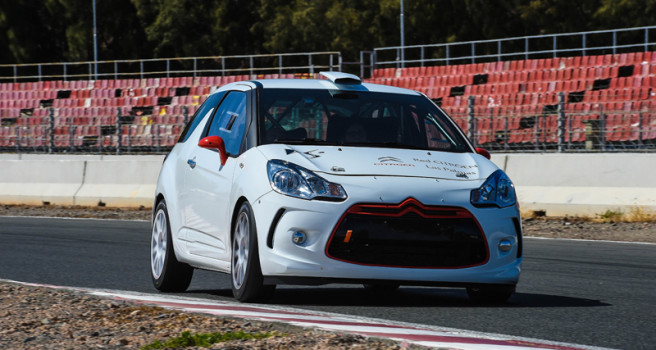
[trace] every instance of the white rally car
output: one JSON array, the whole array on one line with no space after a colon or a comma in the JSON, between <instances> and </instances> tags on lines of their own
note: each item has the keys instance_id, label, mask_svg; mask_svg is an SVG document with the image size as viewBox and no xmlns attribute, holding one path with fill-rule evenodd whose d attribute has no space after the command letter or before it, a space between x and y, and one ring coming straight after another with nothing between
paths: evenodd
<instances>
[{"instance_id":1,"label":"white rally car","mask_svg":"<svg viewBox=\"0 0 656 350\"><path fill-rule=\"evenodd\" d=\"M474 148L454 122L426 96L407 89L364 83L355 75L326 71L319 80L260 80L231 83L215 91L197 111L161 167L154 204L151 255L152 280L156 288L164 292L185 291L195 268L231 273L234 297L241 301L261 301L271 296L277 284L357 283L374 290L388 290L403 285L466 287L471 300L503 302L512 295L519 278L522 255L522 229L514 187L507 175L490 161L488 152Z\"/></svg>"}]
</instances>

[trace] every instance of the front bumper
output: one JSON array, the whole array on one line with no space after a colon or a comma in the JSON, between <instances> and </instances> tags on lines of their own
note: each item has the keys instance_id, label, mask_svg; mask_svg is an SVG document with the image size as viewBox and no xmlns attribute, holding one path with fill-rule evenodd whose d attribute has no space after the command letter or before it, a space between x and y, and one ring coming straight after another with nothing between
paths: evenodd
<instances>
[{"instance_id":1,"label":"front bumper","mask_svg":"<svg viewBox=\"0 0 656 350\"><path fill-rule=\"evenodd\" d=\"M372 177L345 177L328 180L342 183L350 197L343 202L308 201L294 198L271 192L261 197L253 206L257 225L261 268L267 281L290 283L301 280L303 284L325 283L330 281L359 283L377 281L393 281L401 284L424 285L463 285L492 284L515 285L519 279L521 260L521 237L518 208L514 206L506 208L474 208L469 202L469 191L481 184L475 181L440 181L424 178ZM342 247L345 240L344 231L338 229L349 209L356 208L363 203L377 203L400 207L389 216L399 215L427 213L420 207L439 208L456 208L461 214L468 213L470 217L457 219L470 220L468 228L462 238L466 241L474 230L481 234L477 243L475 236L463 245L433 241L429 244L443 247L442 253L447 254L450 246L460 253L468 252L472 258L460 259L457 253L444 259L422 260L409 255L414 249L398 249L409 258L393 253L384 257L376 257L370 261L346 258L331 247L340 247L330 240L339 240ZM291 240L293 232L304 232L307 238L303 244L296 244ZM508 252L498 249L500 241L511 241L512 247ZM454 222L452 218L440 218L441 213L438 209L430 220L437 222L444 220ZM447 226L444 236L453 238L453 225ZM403 191L398 191L398 183L403 180ZM395 261L384 263L389 256L394 256ZM365 244L361 244L361 251L371 248ZM412 205L403 205L409 200ZM471 228L472 223L476 225L476 229Z\"/></svg>"},{"instance_id":2,"label":"front bumper","mask_svg":"<svg viewBox=\"0 0 656 350\"><path fill-rule=\"evenodd\" d=\"M326 254L332 259L363 265L414 268L461 268L481 265L488 261L488 252L487 241L474 216L464 208L440 206L426 206L411 197L399 204L357 204L350 207L334 229L326 248Z\"/></svg>"}]
</instances>

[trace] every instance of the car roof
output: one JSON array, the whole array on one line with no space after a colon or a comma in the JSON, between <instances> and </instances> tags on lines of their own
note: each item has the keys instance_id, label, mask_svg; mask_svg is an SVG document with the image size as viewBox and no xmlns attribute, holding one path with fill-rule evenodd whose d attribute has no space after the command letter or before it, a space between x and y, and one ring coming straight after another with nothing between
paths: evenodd
<instances>
[{"instance_id":1,"label":"car roof","mask_svg":"<svg viewBox=\"0 0 656 350\"><path fill-rule=\"evenodd\" d=\"M359 77L358 82L354 84L353 80L349 80L349 83L341 84L340 80L318 79L265 79L251 80L231 83L221 87L216 91L222 91L234 89L237 85L250 85L253 89L258 85L265 89L306 89L329 90L358 91L364 91L399 94L414 95L422 95L412 90L386 85L367 83L359 83Z\"/></svg>"}]
</instances>

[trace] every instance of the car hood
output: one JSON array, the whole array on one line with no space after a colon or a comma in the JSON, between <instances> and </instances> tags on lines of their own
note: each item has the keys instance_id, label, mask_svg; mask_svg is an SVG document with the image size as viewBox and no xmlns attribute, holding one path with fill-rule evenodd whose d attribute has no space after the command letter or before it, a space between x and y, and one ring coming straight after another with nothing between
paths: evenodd
<instances>
[{"instance_id":1,"label":"car hood","mask_svg":"<svg viewBox=\"0 0 656 350\"><path fill-rule=\"evenodd\" d=\"M326 146L270 144L258 147L267 159L278 159L294 163L313 171L337 175L403 176L423 177L458 180L474 180L485 179L493 172L498 169L492 162L480 155L472 153L455 153L434 151L365 147Z\"/></svg>"}]
</instances>

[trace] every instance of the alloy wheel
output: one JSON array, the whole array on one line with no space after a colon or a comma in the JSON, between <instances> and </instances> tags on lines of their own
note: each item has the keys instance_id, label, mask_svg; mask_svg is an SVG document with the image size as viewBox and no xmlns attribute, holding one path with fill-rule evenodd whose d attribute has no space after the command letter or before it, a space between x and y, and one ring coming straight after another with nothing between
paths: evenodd
<instances>
[{"instance_id":1,"label":"alloy wheel","mask_svg":"<svg viewBox=\"0 0 656 350\"><path fill-rule=\"evenodd\" d=\"M249 220L246 212L241 212L238 219L235 230L233 239L232 272L233 285L239 289L244 282L248 265L249 251L249 236L250 232L249 227Z\"/></svg>"}]
</instances>

